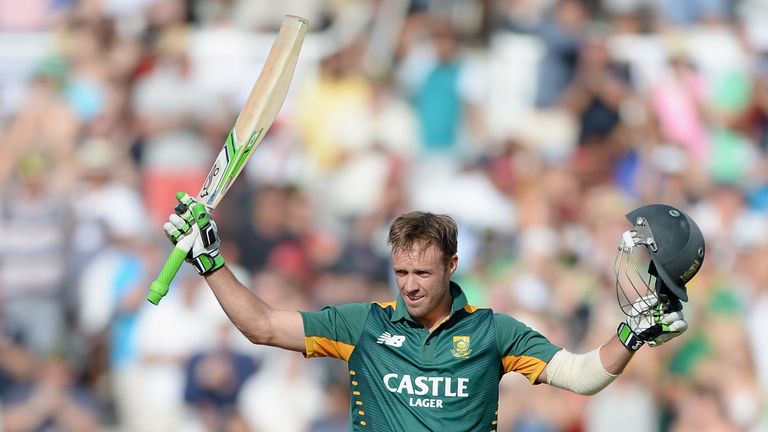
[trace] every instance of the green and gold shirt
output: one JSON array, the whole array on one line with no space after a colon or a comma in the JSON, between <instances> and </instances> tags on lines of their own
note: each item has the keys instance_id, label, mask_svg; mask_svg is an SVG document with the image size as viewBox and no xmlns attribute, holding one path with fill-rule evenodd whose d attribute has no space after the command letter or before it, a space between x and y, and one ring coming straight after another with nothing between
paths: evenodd
<instances>
[{"instance_id":1,"label":"green and gold shirt","mask_svg":"<svg viewBox=\"0 0 768 432\"><path fill-rule=\"evenodd\" d=\"M469 305L458 284L450 283L453 300L451 315L431 332L410 317L401 299L386 303L352 304L325 307L320 312L302 312L307 357L331 357L346 360L349 368L351 397L350 412L350 431L492 431L496 429L499 381L505 373L514 371L523 375L533 383L559 348L539 333L508 315Z\"/></svg>"}]
</instances>

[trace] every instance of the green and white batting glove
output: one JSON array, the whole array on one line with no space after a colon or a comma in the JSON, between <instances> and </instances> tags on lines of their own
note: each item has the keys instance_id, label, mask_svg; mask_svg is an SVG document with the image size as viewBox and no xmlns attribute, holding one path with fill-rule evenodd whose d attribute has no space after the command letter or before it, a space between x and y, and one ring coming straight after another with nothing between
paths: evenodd
<instances>
[{"instance_id":1,"label":"green and white batting glove","mask_svg":"<svg viewBox=\"0 0 768 432\"><path fill-rule=\"evenodd\" d=\"M665 305L659 302L659 298L655 295L649 295L640 298L634 302L626 320L620 324L617 330L618 337L628 349L635 351L647 342L649 346L658 346L678 336L688 329L688 325L684 318L682 311L665 311Z\"/></svg>"},{"instance_id":2,"label":"green and white batting glove","mask_svg":"<svg viewBox=\"0 0 768 432\"><path fill-rule=\"evenodd\" d=\"M220 268L224 265L224 260L219 251L220 241L215 223L211 218L204 204L198 202L186 193L180 192L175 196L179 202L174 213L169 216L169 221L164 224L164 232L174 245L184 250L190 250L185 260L194 266L200 275L207 275Z\"/></svg>"}]
</instances>

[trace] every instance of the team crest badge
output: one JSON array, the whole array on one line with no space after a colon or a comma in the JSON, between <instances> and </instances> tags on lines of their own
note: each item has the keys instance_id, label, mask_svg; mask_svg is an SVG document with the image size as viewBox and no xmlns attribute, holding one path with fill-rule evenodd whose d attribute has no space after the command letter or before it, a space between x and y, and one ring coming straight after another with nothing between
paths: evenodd
<instances>
[{"instance_id":1,"label":"team crest badge","mask_svg":"<svg viewBox=\"0 0 768 432\"><path fill-rule=\"evenodd\" d=\"M470 336L453 336L453 349L451 349L451 354L456 358L467 358L473 350L470 347Z\"/></svg>"}]
</instances>

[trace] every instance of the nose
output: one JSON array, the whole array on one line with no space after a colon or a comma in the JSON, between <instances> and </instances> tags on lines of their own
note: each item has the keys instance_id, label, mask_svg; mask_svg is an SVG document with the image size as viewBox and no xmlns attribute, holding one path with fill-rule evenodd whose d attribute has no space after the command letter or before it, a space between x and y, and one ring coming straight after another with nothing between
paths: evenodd
<instances>
[{"instance_id":1,"label":"nose","mask_svg":"<svg viewBox=\"0 0 768 432\"><path fill-rule=\"evenodd\" d=\"M415 279L413 275L407 275L402 280L402 289L404 292L409 294L417 292L419 290L419 286Z\"/></svg>"}]
</instances>

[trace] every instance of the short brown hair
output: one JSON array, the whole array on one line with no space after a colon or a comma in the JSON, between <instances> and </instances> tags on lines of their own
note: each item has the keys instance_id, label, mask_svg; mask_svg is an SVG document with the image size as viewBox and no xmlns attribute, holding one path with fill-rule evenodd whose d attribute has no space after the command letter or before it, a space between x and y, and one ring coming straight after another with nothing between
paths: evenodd
<instances>
[{"instance_id":1,"label":"short brown hair","mask_svg":"<svg viewBox=\"0 0 768 432\"><path fill-rule=\"evenodd\" d=\"M388 242L393 251L411 251L415 246L425 249L429 246L436 246L443 254L443 261L447 262L457 253L457 224L451 216L418 211L414 211L400 215L394 220L390 227Z\"/></svg>"}]
</instances>

